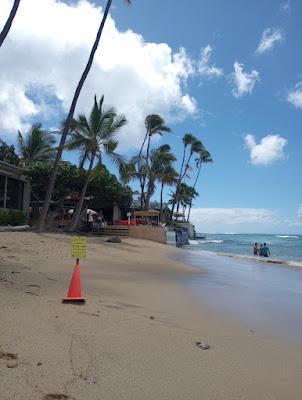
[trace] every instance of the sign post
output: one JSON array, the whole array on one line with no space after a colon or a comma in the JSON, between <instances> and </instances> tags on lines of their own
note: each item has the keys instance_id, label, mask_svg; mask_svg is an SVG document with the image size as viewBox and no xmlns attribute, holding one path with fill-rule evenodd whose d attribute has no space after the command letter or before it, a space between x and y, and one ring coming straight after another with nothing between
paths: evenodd
<instances>
[{"instance_id":1,"label":"sign post","mask_svg":"<svg viewBox=\"0 0 302 400\"><path fill-rule=\"evenodd\" d=\"M126 214L128 218L128 225L130 225L131 212L127 212L127 214Z\"/></svg>"},{"instance_id":2,"label":"sign post","mask_svg":"<svg viewBox=\"0 0 302 400\"><path fill-rule=\"evenodd\" d=\"M85 303L85 299L82 296L81 290L80 271L80 267L79 262L80 258L85 258L87 251L87 238L83 237L77 237L73 239L72 238L71 251L72 258L76 258L76 263L71 281L67 297L63 299L63 303L69 302L78 303Z\"/></svg>"},{"instance_id":3,"label":"sign post","mask_svg":"<svg viewBox=\"0 0 302 400\"><path fill-rule=\"evenodd\" d=\"M76 258L76 264L79 265L79 260L80 258L84 258L86 257L87 249L87 238L83 237L77 237L73 239L72 240L72 257L75 258Z\"/></svg>"}]
</instances>

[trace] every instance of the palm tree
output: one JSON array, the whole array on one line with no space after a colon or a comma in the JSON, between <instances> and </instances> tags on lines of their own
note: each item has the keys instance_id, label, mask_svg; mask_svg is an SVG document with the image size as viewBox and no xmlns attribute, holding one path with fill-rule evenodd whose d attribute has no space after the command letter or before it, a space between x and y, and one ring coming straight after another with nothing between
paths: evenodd
<instances>
[{"instance_id":1,"label":"palm tree","mask_svg":"<svg viewBox=\"0 0 302 400\"><path fill-rule=\"evenodd\" d=\"M186 148L190 143L190 149L188 157L184 167L183 169L183 165L182 165L178 182L176 188L176 195L172 204L172 215L173 217L174 210L176 203L178 203L177 210L179 207L179 203L177 194L188 169L190 168L190 162L192 157L194 153L199 153L204 147L201 141L197 140L193 135L189 134L187 134L188 136L185 135L183 139L184 147L184 155L185 157L186 152ZM183 163L184 161L184 157L183 158Z\"/></svg>"},{"instance_id":2,"label":"palm tree","mask_svg":"<svg viewBox=\"0 0 302 400\"><path fill-rule=\"evenodd\" d=\"M163 222L163 193L164 187L165 185L170 186L174 185L177 183L178 179L177 179L179 175L178 174L172 165L168 165L163 168L158 177L158 179L161 183L160 202L160 221Z\"/></svg>"},{"instance_id":3,"label":"palm tree","mask_svg":"<svg viewBox=\"0 0 302 400\"><path fill-rule=\"evenodd\" d=\"M11 27L13 21L17 12L20 2L20 0L14 0L14 2L11 11L7 20L0 34L0 47L1 47Z\"/></svg>"},{"instance_id":4,"label":"palm tree","mask_svg":"<svg viewBox=\"0 0 302 400\"><path fill-rule=\"evenodd\" d=\"M183 169L186 155L186 150L188 145L193 145L191 144L197 141L197 138L193 135L190 133L186 133L182 139L184 147L182 161L179 175L179 179L181 177L183 173Z\"/></svg>"},{"instance_id":5,"label":"palm tree","mask_svg":"<svg viewBox=\"0 0 302 400\"><path fill-rule=\"evenodd\" d=\"M179 208L181 204L182 205L184 210L183 213L185 212L185 209L187 205L189 205L193 198L197 197L199 195L198 194L193 187L188 185L185 183L181 183L179 187L178 196L177 194L177 199L175 199L176 197L176 193L173 193L172 197L172 201L176 201L177 203L177 212L179 212Z\"/></svg>"},{"instance_id":6,"label":"palm tree","mask_svg":"<svg viewBox=\"0 0 302 400\"><path fill-rule=\"evenodd\" d=\"M138 178L138 174L136 170L136 163L131 160L130 162L120 163L119 169L120 179L124 186L128 185L131 180Z\"/></svg>"},{"instance_id":7,"label":"palm tree","mask_svg":"<svg viewBox=\"0 0 302 400\"><path fill-rule=\"evenodd\" d=\"M66 147L69 150L80 150L81 158L85 155L89 161L89 165L84 184L81 193L80 199L78 203L72 220L71 231L75 230L78 225L81 212L87 188L92 172L94 162L97 158L101 166L103 162L103 154L105 153L109 155L113 161L118 163L122 161L122 157L115 152L118 143L115 139L116 134L127 122L126 118L122 115L118 115L113 107L106 109L103 108L104 97L103 95L98 104L96 96L95 96L93 108L88 119L83 114L79 115L78 119L73 119L71 125L71 138Z\"/></svg>"},{"instance_id":8,"label":"palm tree","mask_svg":"<svg viewBox=\"0 0 302 400\"><path fill-rule=\"evenodd\" d=\"M147 172L148 181L147 192L145 199L145 210L149 210L150 200L155 190L155 182L160 179L164 169L172 165L172 163L177 159L171 151L171 149L169 145L166 144L161 146L157 149L152 149L150 156L150 166Z\"/></svg>"},{"instance_id":9,"label":"palm tree","mask_svg":"<svg viewBox=\"0 0 302 400\"><path fill-rule=\"evenodd\" d=\"M50 133L42 129L42 124L38 123L33 125L30 130L25 137L18 130L18 147L19 153L24 165L27 166L33 161L53 159L55 152L55 148L53 147L56 142L54 136Z\"/></svg>"},{"instance_id":10,"label":"palm tree","mask_svg":"<svg viewBox=\"0 0 302 400\"><path fill-rule=\"evenodd\" d=\"M198 170L193 187L194 191L195 190L197 182L198 181L201 169L203 163L209 163L213 162L211 155L206 149L200 150L199 157L195 159L196 163L196 166ZM187 220L189 223L190 214L192 206L192 203L193 197L191 201L190 200L188 215Z\"/></svg>"},{"instance_id":11,"label":"palm tree","mask_svg":"<svg viewBox=\"0 0 302 400\"><path fill-rule=\"evenodd\" d=\"M140 181L141 193L141 209L145 205L146 209L145 198L145 189L146 179L149 168L149 157L151 137L157 134L162 136L164 132L171 132L171 129L165 125L165 122L163 118L156 114L151 114L146 117L145 121L146 133L137 160L138 170L140 173L139 177ZM142 151L147 140L147 145L146 156L144 159L142 156Z\"/></svg>"},{"instance_id":12,"label":"palm tree","mask_svg":"<svg viewBox=\"0 0 302 400\"><path fill-rule=\"evenodd\" d=\"M187 186L183 188L183 191L182 196L180 201L182 206L183 206L183 213L185 219L185 214L187 206L191 204L192 204L193 199L200 195L198 193L192 186Z\"/></svg>"},{"instance_id":13,"label":"palm tree","mask_svg":"<svg viewBox=\"0 0 302 400\"><path fill-rule=\"evenodd\" d=\"M40 232L43 230L51 199L52 197L54 187L62 154L64 149L67 136L69 133L74 114L75 108L82 88L91 68L93 62L94 56L98 47L99 43L103 30L110 8L112 4L112 0L108 0L106 5L102 19L93 45L86 65L79 82L74 93L73 99L70 108L62 133L60 142L52 172L49 182L41 215L36 229ZM131 0L126 0L127 4L131 4Z\"/></svg>"}]
</instances>

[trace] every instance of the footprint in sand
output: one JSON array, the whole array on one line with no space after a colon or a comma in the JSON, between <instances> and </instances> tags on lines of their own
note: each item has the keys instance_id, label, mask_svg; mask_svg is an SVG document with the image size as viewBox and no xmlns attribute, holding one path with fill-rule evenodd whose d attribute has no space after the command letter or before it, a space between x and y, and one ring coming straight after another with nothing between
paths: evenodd
<instances>
[{"instance_id":1,"label":"footprint in sand","mask_svg":"<svg viewBox=\"0 0 302 400\"><path fill-rule=\"evenodd\" d=\"M43 400L74 400L74 398L64 394L58 394L48 393L50 394L46 394L43 398Z\"/></svg>"},{"instance_id":2,"label":"footprint in sand","mask_svg":"<svg viewBox=\"0 0 302 400\"><path fill-rule=\"evenodd\" d=\"M18 356L17 354L9 353L1 351L0 352L0 360L1 360L5 361L7 368L16 368L18 365Z\"/></svg>"},{"instance_id":3,"label":"footprint in sand","mask_svg":"<svg viewBox=\"0 0 302 400\"><path fill-rule=\"evenodd\" d=\"M35 296L39 296L39 294L29 291L24 292L27 294L29 294Z\"/></svg>"},{"instance_id":4,"label":"footprint in sand","mask_svg":"<svg viewBox=\"0 0 302 400\"><path fill-rule=\"evenodd\" d=\"M210 345L204 342L196 341L198 342L195 342L196 345L199 349L206 350L210 349Z\"/></svg>"}]
</instances>

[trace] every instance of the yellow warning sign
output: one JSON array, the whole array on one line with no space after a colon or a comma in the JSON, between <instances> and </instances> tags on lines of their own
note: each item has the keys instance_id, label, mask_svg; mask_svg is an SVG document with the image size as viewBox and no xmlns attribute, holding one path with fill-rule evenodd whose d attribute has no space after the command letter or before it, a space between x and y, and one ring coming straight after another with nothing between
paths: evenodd
<instances>
[{"instance_id":1,"label":"yellow warning sign","mask_svg":"<svg viewBox=\"0 0 302 400\"><path fill-rule=\"evenodd\" d=\"M87 239L83 237L77 237L73 239L72 240L72 257L77 258L84 258L86 257L87 247Z\"/></svg>"}]
</instances>

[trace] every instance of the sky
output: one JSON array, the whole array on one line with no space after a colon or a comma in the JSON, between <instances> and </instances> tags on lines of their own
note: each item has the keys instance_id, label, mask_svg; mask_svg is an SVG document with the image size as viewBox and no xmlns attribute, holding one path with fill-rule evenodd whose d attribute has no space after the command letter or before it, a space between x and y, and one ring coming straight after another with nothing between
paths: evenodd
<instances>
[{"instance_id":1,"label":"sky","mask_svg":"<svg viewBox=\"0 0 302 400\"><path fill-rule=\"evenodd\" d=\"M302 187L301 183L302 113L302 24L302 3L298 0L283 1L201 0L133 0L130 7L121 0L113 0L113 4L91 72L80 97L76 112L90 112L94 95L105 95L105 102L116 107L119 112L125 114L129 122L119 135L119 152L130 156L135 154L144 136L144 120L147 114L157 113L164 117L173 132L153 141L153 147L168 142L180 160L183 134L190 132L200 139L211 154L214 162L203 167L197 189L200 195L190 215L199 232L302 233ZM98 27L105 2L100 0L88 1L22 0L12 28L0 51L0 137L15 145L17 130L25 134L33 122L42 122L47 129L56 129L66 114L76 85L85 64ZM13 0L0 0L0 27L4 24ZM76 162L76 155L65 153L64 158ZM188 185L195 179L192 172L191 180L187 179Z\"/></svg>"}]
</instances>

